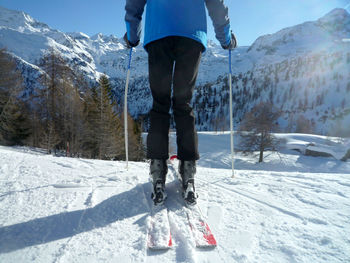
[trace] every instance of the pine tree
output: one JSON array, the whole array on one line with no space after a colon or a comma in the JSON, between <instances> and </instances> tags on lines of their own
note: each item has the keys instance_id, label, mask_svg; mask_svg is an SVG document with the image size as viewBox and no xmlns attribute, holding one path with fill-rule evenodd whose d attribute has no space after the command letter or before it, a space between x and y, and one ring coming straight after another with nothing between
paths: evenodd
<instances>
[{"instance_id":1,"label":"pine tree","mask_svg":"<svg viewBox=\"0 0 350 263\"><path fill-rule=\"evenodd\" d=\"M143 160L145 156L145 149L142 140L142 133L141 126L140 122L136 121L128 114L128 131L129 157L130 160L137 161Z\"/></svg>"},{"instance_id":2,"label":"pine tree","mask_svg":"<svg viewBox=\"0 0 350 263\"><path fill-rule=\"evenodd\" d=\"M100 112L99 129L99 155L100 159L110 159L117 158L121 156L124 149L123 145L122 128L121 122L120 118L116 115L116 109L117 105L112 98L111 86L109 81L106 75L102 75L99 80L99 87L100 91L99 98L99 108Z\"/></svg>"},{"instance_id":3,"label":"pine tree","mask_svg":"<svg viewBox=\"0 0 350 263\"><path fill-rule=\"evenodd\" d=\"M24 105L19 100L12 96L11 96L8 101L6 105L4 106L0 116L0 131L3 140L6 145L22 145L24 140L30 135L30 125L27 116L24 112Z\"/></svg>"},{"instance_id":4,"label":"pine tree","mask_svg":"<svg viewBox=\"0 0 350 263\"><path fill-rule=\"evenodd\" d=\"M84 101L84 128L82 136L82 150L83 154L90 158L97 158L99 155L99 131L100 121L99 102L99 98L97 93L96 88L93 87L85 92Z\"/></svg>"},{"instance_id":5,"label":"pine tree","mask_svg":"<svg viewBox=\"0 0 350 263\"><path fill-rule=\"evenodd\" d=\"M19 96L23 89L22 82L22 78L20 74L16 69L15 63L3 48L0 51L0 142L7 145L21 145L25 139L29 136L30 132L27 112L25 108L24 102L19 99Z\"/></svg>"}]
</instances>

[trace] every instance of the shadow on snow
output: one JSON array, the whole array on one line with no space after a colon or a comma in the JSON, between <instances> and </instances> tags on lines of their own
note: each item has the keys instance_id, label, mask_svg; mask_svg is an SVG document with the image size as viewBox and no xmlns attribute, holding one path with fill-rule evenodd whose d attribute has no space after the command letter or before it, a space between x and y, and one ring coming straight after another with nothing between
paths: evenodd
<instances>
[{"instance_id":1,"label":"shadow on snow","mask_svg":"<svg viewBox=\"0 0 350 263\"><path fill-rule=\"evenodd\" d=\"M114 222L119 221L149 212L149 208L147 204L143 199L143 193L144 185L139 185L130 190L111 197L103 201L94 207L70 212L66 212L41 218L34 219L26 222L0 228L0 253L7 253L35 245L39 245L65 238L68 238L78 234L106 226ZM138 220L134 224L144 224ZM137 199L142 196L142 200Z\"/></svg>"}]
</instances>

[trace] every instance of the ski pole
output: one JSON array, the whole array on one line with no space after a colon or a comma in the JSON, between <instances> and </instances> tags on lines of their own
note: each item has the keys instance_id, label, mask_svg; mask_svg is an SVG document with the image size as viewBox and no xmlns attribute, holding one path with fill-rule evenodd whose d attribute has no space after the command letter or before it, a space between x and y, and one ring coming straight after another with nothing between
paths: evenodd
<instances>
[{"instance_id":1,"label":"ski pole","mask_svg":"<svg viewBox=\"0 0 350 263\"><path fill-rule=\"evenodd\" d=\"M234 134L233 127L233 119L232 100L232 78L231 59L231 49L229 49L229 79L230 97L230 130L231 148L231 153L232 171L232 178L234 178L234 141L233 132Z\"/></svg>"},{"instance_id":2,"label":"ski pole","mask_svg":"<svg viewBox=\"0 0 350 263\"><path fill-rule=\"evenodd\" d=\"M126 82L125 88L124 105L124 123L125 141L125 146L126 164L126 170L128 170L128 133L127 114L127 97L128 89L130 74L130 70L132 54L132 50L133 48L130 49L130 50L128 66Z\"/></svg>"}]
</instances>

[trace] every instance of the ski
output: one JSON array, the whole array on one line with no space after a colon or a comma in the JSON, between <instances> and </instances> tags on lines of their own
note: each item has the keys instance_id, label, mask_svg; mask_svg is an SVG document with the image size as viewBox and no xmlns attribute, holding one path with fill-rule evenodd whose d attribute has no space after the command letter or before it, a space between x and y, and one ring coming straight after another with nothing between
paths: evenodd
<instances>
[{"instance_id":1,"label":"ski","mask_svg":"<svg viewBox=\"0 0 350 263\"><path fill-rule=\"evenodd\" d=\"M169 221L167 208L163 204L158 206L153 206L148 227L148 236L147 245L148 249L153 250L164 250L168 249L172 247L172 238L171 234Z\"/></svg>"},{"instance_id":2,"label":"ski","mask_svg":"<svg viewBox=\"0 0 350 263\"><path fill-rule=\"evenodd\" d=\"M216 240L208 224L202 215L200 208L197 204L191 206L187 205L185 201L185 207L184 208L186 212L189 225L197 248L216 248L217 244ZM182 184L180 176L175 166L174 162L178 156L174 155L170 157L170 162L178 180Z\"/></svg>"},{"instance_id":3,"label":"ski","mask_svg":"<svg viewBox=\"0 0 350 263\"><path fill-rule=\"evenodd\" d=\"M188 221L194 238L195 242L197 248L214 248L218 245L217 244L216 240L209 226L202 216L199 208L197 204L192 207L187 207L186 210Z\"/></svg>"}]
</instances>

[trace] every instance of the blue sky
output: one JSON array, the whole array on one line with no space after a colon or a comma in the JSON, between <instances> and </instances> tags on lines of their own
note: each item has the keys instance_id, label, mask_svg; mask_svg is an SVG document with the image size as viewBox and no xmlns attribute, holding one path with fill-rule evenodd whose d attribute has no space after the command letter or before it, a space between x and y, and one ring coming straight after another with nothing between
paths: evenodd
<instances>
[{"instance_id":1,"label":"blue sky","mask_svg":"<svg viewBox=\"0 0 350 263\"><path fill-rule=\"evenodd\" d=\"M98 1L92 0L0 0L0 6L12 9L24 11L36 19L47 24L52 28L65 32L83 32L90 36L100 32L108 35L113 34L120 38L125 34L124 11L125 0L102 0ZM262 35L276 32L281 29L286 27L295 25L306 21L315 20L337 7L346 8L350 13L350 0L243 0L227 0L225 1L229 8L229 14L231 21L231 26L238 39L239 45L250 45L258 37ZM208 21L208 34L210 39L215 39L215 37L211 21Z\"/></svg>"}]
</instances>

